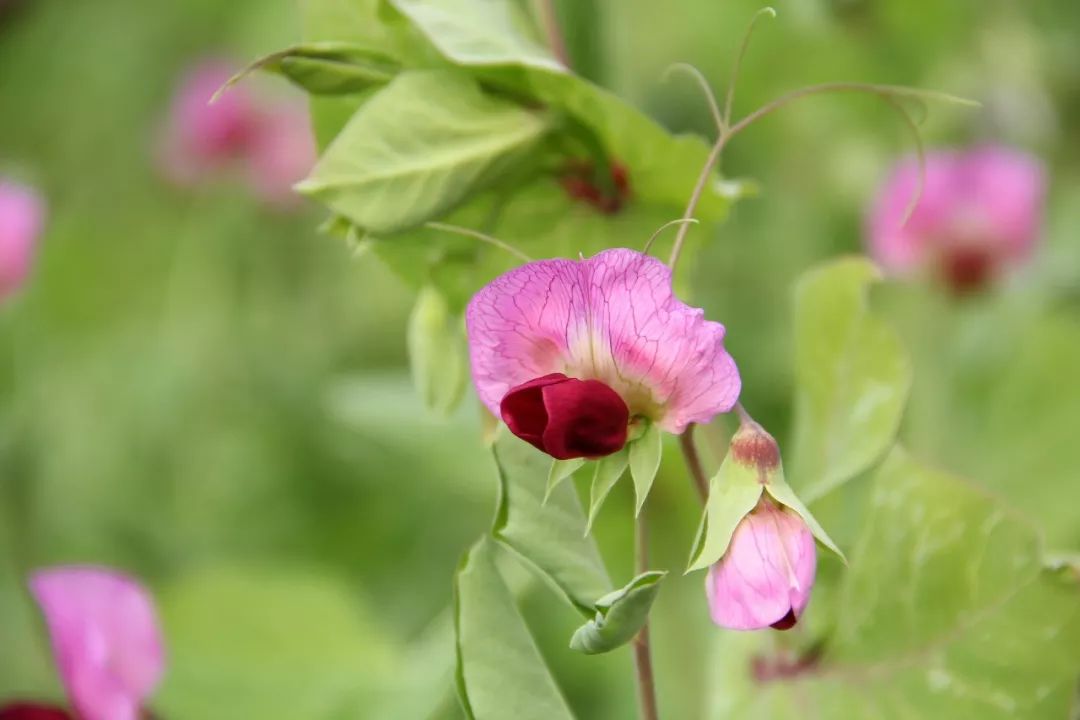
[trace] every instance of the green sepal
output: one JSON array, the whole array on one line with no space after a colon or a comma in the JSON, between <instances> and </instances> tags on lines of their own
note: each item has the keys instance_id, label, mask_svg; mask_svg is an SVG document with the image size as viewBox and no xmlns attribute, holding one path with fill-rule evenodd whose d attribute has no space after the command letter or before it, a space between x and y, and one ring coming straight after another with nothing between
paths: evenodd
<instances>
[{"instance_id":1,"label":"green sepal","mask_svg":"<svg viewBox=\"0 0 1080 720\"><path fill-rule=\"evenodd\" d=\"M574 459L560 460L556 459L552 463L542 504L546 505L549 498L556 487L564 480L572 475L586 463L585 459L581 458L572 458Z\"/></svg>"},{"instance_id":2,"label":"green sepal","mask_svg":"<svg viewBox=\"0 0 1080 720\"><path fill-rule=\"evenodd\" d=\"M711 479L709 485L709 494L695 541L686 573L706 568L718 561L725 554L739 521L757 505L763 491L757 468L736 461L729 451L718 471Z\"/></svg>"},{"instance_id":3,"label":"green sepal","mask_svg":"<svg viewBox=\"0 0 1080 720\"><path fill-rule=\"evenodd\" d=\"M617 452L599 459L595 464L595 470L590 492L590 506L585 531L586 536L590 533L592 525L604 501L611 490L624 473L628 465L629 459L629 450L626 446Z\"/></svg>"},{"instance_id":4,"label":"green sepal","mask_svg":"<svg viewBox=\"0 0 1080 720\"><path fill-rule=\"evenodd\" d=\"M629 444L629 463L635 491L635 515L639 515L650 491L661 462L662 452L662 434L656 423L648 422L642 435Z\"/></svg>"},{"instance_id":5,"label":"green sepal","mask_svg":"<svg viewBox=\"0 0 1080 720\"><path fill-rule=\"evenodd\" d=\"M597 654L609 652L632 640L646 623L648 615L659 589L659 583L666 575L666 571L648 571L634 578L624 587L607 594L596 601L596 616L577 629L570 640L570 648L586 654Z\"/></svg>"},{"instance_id":6,"label":"green sepal","mask_svg":"<svg viewBox=\"0 0 1080 720\"><path fill-rule=\"evenodd\" d=\"M461 317L451 312L445 297L437 290L429 286L421 290L409 319L407 331L407 347L414 386L427 408L442 415L447 415L456 408L466 388L468 372L463 323Z\"/></svg>"},{"instance_id":7,"label":"green sepal","mask_svg":"<svg viewBox=\"0 0 1080 720\"><path fill-rule=\"evenodd\" d=\"M262 71L282 76L313 95L331 95L354 94L388 83L401 71L401 64L385 52L350 43L330 41L307 43L293 46L259 58L228 80L222 92L255 71Z\"/></svg>"},{"instance_id":8,"label":"green sepal","mask_svg":"<svg viewBox=\"0 0 1080 720\"><path fill-rule=\"evenodd\" d=\"M814 517L805 505L785 481L782 466L770 478L765 488L766 492L777 502L798 514L807 525L816 540L839 557L841 561L847 564L847 558Z\"/></svg>"}]
</instances>

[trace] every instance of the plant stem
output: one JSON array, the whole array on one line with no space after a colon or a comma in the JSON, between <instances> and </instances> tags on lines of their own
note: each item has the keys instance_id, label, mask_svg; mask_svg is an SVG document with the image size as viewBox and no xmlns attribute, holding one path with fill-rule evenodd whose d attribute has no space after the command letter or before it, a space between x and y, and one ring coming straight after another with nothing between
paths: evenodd
<instances>
[{"instance_id":1,"label":"plant stem","mask_svg":"<svg viewBox=\"0 0 1080 720\"><path fill-rule=\"evenodd\" d=\"M649 626L647 620L633 642L641 720L658 720L659 716L657 705L649 639ZM648 532L645 509L643 509L635 523L636 548L635 555L636 574L640 574L648 571Z\"/></svg>"},{"instance_id":2,"label":"plant stem","mask_svg":"<svg viewBox=\"0 0 1080 720\"><path fill-rule=\"evenodd\" d=\"M565 41L562 34L555 7L554 0L540 0L540 9L543 16L542 20L547 35L549 47L560 63L570 69L570 63Z\"/></svg>"},{"instance_id":3,"label":"plant stem","mask_svg":"<svg viewBox=\"0 0 1080 720\"><path fill-rule=\"evenodd\" d=\"M693 431L695 426L691 424L679 437L680 446L696 490L703 505L707 501L709 492L707 479L696 447L693 438Z\"/></svg>"}]
</instances>

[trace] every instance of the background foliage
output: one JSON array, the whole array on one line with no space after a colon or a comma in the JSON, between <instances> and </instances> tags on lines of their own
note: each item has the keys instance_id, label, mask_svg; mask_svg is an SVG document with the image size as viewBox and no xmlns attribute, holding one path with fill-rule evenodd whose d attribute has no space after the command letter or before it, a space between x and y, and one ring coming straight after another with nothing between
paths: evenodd
<instances>
[{"instance_id":1,"label":"background foliage","mask_svg":"<svg viewBox=\"0 0 1080 720\"><path fill-rule=\"evenodd\" d=\"M159 596L169 642L170 672L156 704L166 718L453 718L451 578L463 553L491 523L497 482L471 392L449 420L427 411L408 380L405 331L418 283L314 230L325 214L313 204L295 217L269 214L229 182L181 194L156 179L150 149L177 76L190 60L209 52L247 60L298 40L317 3L188 0L159 6L120 0L76 4L38 0L0 24L0 164L38 183L52 209L33 284L0 314L0 696L58 693L35 613L21 586L26 568L58 561L121 565L147 579ZM903 446L875 467L891 438L860 454L841 446L840 470L822 466L812 448L828 439L793 427L796 414L819 412L804 331L821 314L804 312L812 282L795 279L824 259L859 251L861 218L875 183L908 146L902 123L872 100L849 97L808 100L737 138L725 154L725 175L754 178L762 195L738 203L723 226L691 234L701 249L682 281L693 300L727 325L750 409L780 440L792 486L817 498L813 510L852 561L847 571L825 554L805 634L748 636L718 631L708 622L699 575L681 576L700 512L674 447L668 448L649 502L656 568L671 569L652 611L662 711L676 718L791 717L811 705L824 717L1061 717L1076 689L1076 591L1038 570L1047 551L1080 551L1075 428L1080 419L1080 241L1080 13L1072 2L813 1L777 4L781 17L760 31L741 80L738 107L745 111L798 84L839 79L931 86L983 100L983 112L935 108L923 127L930 146L997 139L1030 148L1048 160L1052 182L1044 245L1035 264L995 293L957 303L919 284L873 283L853 291L867 305L854 321L865 335L893 328L904 359L866 361L902 385L909 362L913 378L902 421L881 409L886 436L897 421ZM691 61L719 86L754 2L681 0L663 14L645 0L567 1L562 8L575 68L676 130L710 131L709 118L691 82L660 79L670 62ZM505 209L497 233L538 255L586 253L607 243L639 247L652 229L676 215L691 179L677 175L665 202L633 204L612 220L568 201L554 182L538 183ZM550 589L509 565L509 584L571 710L581 718L629 718L635 706L627 651L587 658L566 648L583 617L552 601ZM835 672L800 682L754 683L750 658L778 643L797 645L834 632L826 657ZM594 524L615 587L629 580L633 491L623 481ZM435 279L454 304L507 259ZM490 562L504 563L489 543L470 552L467 580L491 582ZM723 419L704 432L715 470L730 428ZM420 236L412 254L383 258L398 271L427 266ZM348 21L350 0L318 4L330 25ZM448 256L474 259L470 240L442 238ZM347 100L320 100L322 115L350 111Z\"/></svg>"}]
</instances>

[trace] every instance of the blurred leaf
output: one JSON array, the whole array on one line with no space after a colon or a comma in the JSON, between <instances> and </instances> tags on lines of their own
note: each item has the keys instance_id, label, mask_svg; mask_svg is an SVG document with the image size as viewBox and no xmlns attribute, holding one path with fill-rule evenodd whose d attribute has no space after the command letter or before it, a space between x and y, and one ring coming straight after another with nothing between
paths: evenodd
<instances>
[{"instance_id":1,"label":"blurred leaf","mask_svg":"<svg viewBox=\"0 0 1080 720\"><path fill-rule=\"evenodd\" d=\"M566 70L529 31L530 19L521 4L504 0L477 2L473 0L388 0L423 31L441 53L456 63L468 65L514 64L557 72Z\"/></svg>"},{"instance_id":2,"label":"blurred leaf","mask_svg":"<svg viewBox=\"0 0 1080 720\"><path fill-rule=\"evenodd\" d=\"M609 652L632 640L648 620L648 615L659 589L659 583L668 573L660 571L649 571L637 576L624 587L606 595L596 601L596 617L576 630L570 641L570 648L589 655Z\"/></svg>"},{"instance_id":3,"label":"blurred leaf","mask_svg":"<svg viewBox=\"0 0 1080 720\"><path fill-rule=\"evenodd\" d=\"M549 474L543 502L546 504L548 498L555 488L564 480L570 477L586 463L585 459L581 458L572 458L574 459L560 460L557 459L552 462Z\"/></svg>"},{"instance_id":4,"label":"blurred leaf","mask_svg":"<svg viewBox=\"0 0 1080 720\"><path fill-rule=\"evenodd\" d=\"M328 95L351 94L386 84L394 78L401 69L400 63L380 50L373 50L363 46L337 42L313 42L291 47L271 54L257 60L231 80L230 84L239 80L252 71L259 70L281 75L313 95Z\"/></svg>"},{"instance_id":5,"label":"blurred leaf","mask_svg":"<svg viewBox=\"0 0 1080 720\"><path fill-rule=\"evenodd\" d=\"M896 332L869 309L869 286L879 278L879 270L863 258L844 258L806 274L796 287L795 312L795 356L796 384L794 446L794 476L803 495L812 502L869 467L890 446L896 434L911 383L912 372L909 358Z\"/></svg>"},{"instance_id":6,"label":"blurred leaf","mask_svg":"<svg viewBox=\"0 0 1080 720\"><path fill-rule=\"evenodd\" d=\"M455 622L457 634L457 679L459 695L468 717L473 720L501 720L508 717L517 720L572 720L573 716L545 664L495 564L496 546L484 537L464 557L455 579Z\"/></svg>"},{"instance_id":7,"label":"blurred leaf","mask_svg":"<svg viewBox=\"0 0 1080 720\"><path fill-rule=\"evenodd\" d=\"M500 498L492 532L495 538L507 546L536 569L581 612L588 616L592 614L594 599L606 593L611 585L595 543L584 536L585 520L574 488L569 484L563 484L554 489L545 506L543 500L549 473L549 457L502 428L493 448L500 484Z\"/></svg>"},{"instance_id":8,"label":"blurred leaf","mask_svg":"<svg viewBox=\"0 0 1080 720\"><path fill-rule=\"evenodd\" d=\"M408 228L445 212L522 160L547 129L541 117L516 105L484 95L473 82L455 72L404 72L368 101L330 144L308 178L297 185L298 190L316 198L360 227L379 233L390 233Z\"/></svg>"},{"instance_id":9,"label":"blurred leaf","mask_svg":"<svg viewBox=\"0 0 1080 720\"><path fill-rule=\"evenodd\" d=\"M590 506L585 531L589 533L596 517L606 498L614 486L623 475L627 468L629 460L629 449L625 447L618 451L601 458L593 463L595 470L590 489Z\"/></svg>"},{"instance_id":10,"label":"blurred leaf","mask_svg":"<svg viewBox=\"0 0 1080 720\"><path fill-rule=\"evenodd\" d=\"M737 526L744 516L756 506L764 487L759 480L757 469L737 462L729 451L720 467L709 483L709 493L686 573L711 566L724 555Z\"/></svg>"},{"instance_id":11,"label":"blurred leaf","mask_svg":"<svg viewBox=\"0 0 1080 720\"><path fill-rule=\"evenodd\" d=\"M429 287L421 290L409 320L407 340L413 383L428 409L444 414L450 413L458 404L466 387L468 371L462 318L451 314L444 297L435 289Z\"/></svg>"},{"instance_id":12,"label":"blurred leaf","mask_svg":"<svg viewBox=\"0 0 1080 720\"><path fill-rule=\"evenodd\" d=\"M870 480L861 534L837 593L836 624L831 636L822 640L820 657L808 656L801 671L790 663L790 654L776 653L771 643L752 636L728 634L719 648L719 672L735 681L715 697L713 718L791 718L814 712L821 717L868 718L894 717L1003 719L1020 717L1033 720L1066 718L1073 701L1080 662L1080 587L1043 571L1039 532L1029 521L974 484L922 466L900 450L894 450Z\"/></svg>"},{"instance_id":13,"label":"blurred leaf","mask_svg":"<svg viewBox=\"0 0 1080 720\"><path fill-rule=\"evenodd\" d=\"M160 610L167 637L169 668L155 706L164 717L232 720L236 718L278 719L359 717L363 707L389 678L390 660L386 640L379 635L379 625L364 623L357 604L344 587L317 575L291 574L281 568L259 573L236 566L197 573L179 581L160 595Z\"/></svg>"},{"instance_id":14,"label":"blurred leaf","mask_svg":"<svg viewBox=\"0 0 1080 720\"><path fill-rule=\"evenodd\" d=\"M649 422L643 435L632 442L629 447L629 463L635 490L635 513L639 515L650 491L662 459L662 435L659 428L655 423Z\"/></svg>"}]
</instances>

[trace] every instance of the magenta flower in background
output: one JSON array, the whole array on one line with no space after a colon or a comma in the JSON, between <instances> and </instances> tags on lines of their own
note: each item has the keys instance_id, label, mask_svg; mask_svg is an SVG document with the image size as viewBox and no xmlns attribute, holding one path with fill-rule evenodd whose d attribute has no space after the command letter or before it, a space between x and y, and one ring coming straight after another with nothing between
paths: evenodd
<instances>
[{"instance_id":1,"label":"magenta flower in background","mask_svg":"<svg viewBox=\"0 0 1080 720\"><path fill-rule=\"evenodd\" d=\"M316 149L308 111L303 105L283 101L266 111L252 142L249 155L249 173L252 186L256 194L270 205L284 209L295 208L303 199L291 188L308 175L316 161Z\"/></svg>"},{"instance_id":2,"label":"magenta flower in background","mask_svg":"<svg viewBox=\"0 0 1080 720\"><path fill-rule=\"evenodd\" d=\"M680 434L691 422L705 422L733 407L741 387L736 365L723 346L724 326L704 319L703 311L683 304L673 295L670 269L658 260L629 249L612 249L580 261L554 259L528 263L493 280L470 301L466 315L473 380L481 400L494 415L502 417L512 432L556 458L599 457L619 450L627 440L627 422L637 416L648 418L667 431Z\"/></svg>"},{"instance_id":3,"label":"magenta flower in background","mask_svg":"<svg viewBox=\"0 0 1080 720\"><path fill-rule=\"evenodd\" d=\"M164 668L163 644L155 609L150 595L137 581L118 572L104 568L71 566L53 568L35 572L30 581L31 590L44 615L49 631L54 658L73 709L72 715L80 720L140 720L144 704L159 682ZM43 705L20 703L0 708L0 720L52 720L66 717L64 710Z\"/></svg>"},{"instance_id":4,"label":"magenta flower in background","mask_svg":"<svg viewBox=\"0 0 1080 720\"><path fill-rule=\"evenodd\" d=\"M870 253L885 270L895 274L905 274L927 266L958 292L978 289L1010 267L1029 259L1040 235L1046 179L1042 164L1031 155L1003 147L987 146L965 151L936 152L926 155L925 184L917 206L905 225L902 220L918 188L919 168L915 158L901 162L881 190L870 214L867 233Z\"/></svg>"},{"instance_id":5,"label":"magenta flower in background","mask_svg":"<svg viewBox=\"0 0 1080 720\"><path fill-rule=\"evenodd\" d=\"M45 209L41 198L33 189L0 179L0 301L4 300L22 285L30 269L37 240L43 226Z\"/></svg>"},{"instance_id":6,"label":"magenta flower in background","mask_svg":"<svg viewBox=\"0 0 1080 720\"><path fill-rule=\"evenodd\" d=\"M167 178L179 184L193 184L204 180L206 176L220 171L223 167L246 156L254 143L262 118L255 101L243 86L234 86L211 105L210 100L234 73L235 68L225 60L211 59L197 64L183 77L172 102L159 153L162 168Z\"/></svg>"},{"instance_id":7,"label":"magenta flower in background","mask_svg":"<svg viewBox=\"0 0 1080 720\"><path fill-rule=\"evenodd\" d=\"M710 568L706 580L706 591L712 619L717 625L734 630L754 630L771 626L777 629L788 629L795 624L808 603L816 572L816 551L814 537L805 521L793 511L764 496L755 508L741 520L723 557Z\"/></svg>"}]
</instances>

